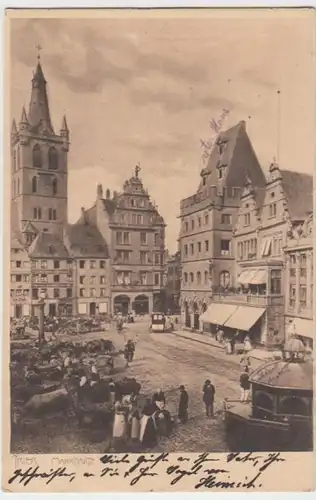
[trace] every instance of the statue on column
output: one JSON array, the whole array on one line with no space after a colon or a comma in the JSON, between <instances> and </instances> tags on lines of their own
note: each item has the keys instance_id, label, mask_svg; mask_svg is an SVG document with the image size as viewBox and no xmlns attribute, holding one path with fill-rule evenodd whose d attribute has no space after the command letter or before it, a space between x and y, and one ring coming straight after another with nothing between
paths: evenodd
<instances>
[{"instance_id":1,"label":"statue on column","mask_svg":"<svg viewBox=\"0 0 316 500\"><path fill-rule=\"evenodd\" d=\"M139 177L138 175L141 169L140 165L138 164L140 163L138 163L135 168L135 178L138 179Z\"/></svg>"}]
</instances>

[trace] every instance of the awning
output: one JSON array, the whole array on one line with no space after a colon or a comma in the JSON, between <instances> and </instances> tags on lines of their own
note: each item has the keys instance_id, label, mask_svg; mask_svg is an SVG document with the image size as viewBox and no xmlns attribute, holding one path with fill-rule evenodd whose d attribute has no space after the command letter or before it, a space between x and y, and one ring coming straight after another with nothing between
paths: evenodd
<instances>
[{"instance_id":1,"label":"awning","mask_svg":"<svg viewBox=\"0 0 316 500\"><path fill-rule=\"evenodd\" d=\"M249 282L249 284L259 285L267 283L268 277L268 275L267 270L259 269Z\"/></svg>"},{"instance_id":2,"label":"awning","mask_svg":"<svg viewBox=\"0 0 316 500\"><path fill-rule=\"evenodd\" d=\"M224 326L241 330L248 331L256 322L262 315L266 309L264 308L245 306L239 306L237 309L226 322Z\"/></svg>"},{"instance_id":3,"label":"awning","mask_svg":"<svg viewBox=\"0 0 316 500\"><path fill-rule=\"evenodd\" d=\"M228 304L213 303L208 306L206 311L200 316L200 320L205 323L211 323L223 326L224 324L239 306Z\"/></svg>"},{"instance_id":4,"label":"awning","mask_svg":"<svg viewBox=\"0 0 316 500\"><path fill-rule=\"evenodd\" d=\"M245 285L243 284L248 284L248 281L249 271L243 271L240 275L237 280L239 283Z\"/></svg>"},{"instance_id":5,"label":"awning","mask_svg":"<svg viewBox=\"0 0 316 500\"><path fill-rule=\"evenodd\" d=\"M300 318L295 318L292 323L291 326L296 335L312 339L314 338L314 331L313 320L304 319Z\"/></svg>"}]
</instances>

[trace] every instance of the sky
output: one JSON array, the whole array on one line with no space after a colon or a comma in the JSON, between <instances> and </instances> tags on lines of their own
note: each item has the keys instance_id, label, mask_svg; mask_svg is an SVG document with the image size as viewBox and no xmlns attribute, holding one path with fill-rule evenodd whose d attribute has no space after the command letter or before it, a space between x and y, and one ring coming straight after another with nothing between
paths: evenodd
<instances>
[{"instance_id":1,"label":"sky","mask_svg":"<svg viewBox=\"0 0 316 500\"><path fill-rule=\"evenodd\" d=\"M170 12L142 12L130 17L108 13L106 18L94 12L92 17L75 18L76 11L64 18L55 10L53 18L15 18L10 20L10 73L9 77L11 117L19 121L22 105L29 106L32 73L36 65L37 45L41 46L41 61L48 87L51 115L55 131L59 131L64 113L67 117L71 143L69 155L69 222L75 222L80 216L80 207L90 207L95 201L97 184L101 183L104 189L119 190L126 179L132 175L138 161L141 167L140 177L167 223L167 246L170 252L176 251L179 226L180 200L193 194L198 188L200 171L203 165L201 142L215 138L209 122L219 119L224 108L230 110L223 124L224 129L245 119L247 131L262 167L265 171L276 155L281 168L313 174L315 131L313 42L315 21L310 10L275 10L264 11L213 11L210 16L205 12L187 16Z\"/></svg>"}]
</instances>

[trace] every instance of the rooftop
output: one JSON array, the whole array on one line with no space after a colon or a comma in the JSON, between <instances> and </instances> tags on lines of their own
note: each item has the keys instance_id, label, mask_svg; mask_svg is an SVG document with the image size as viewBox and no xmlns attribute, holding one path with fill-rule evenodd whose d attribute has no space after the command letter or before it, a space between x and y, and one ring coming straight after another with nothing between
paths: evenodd
<instances>
[{"instance_id":1,"label":"rooftop","mask_svg":"<svg viewBox=\"0 0 316 500\"><path fill-rule=\"evenodd\" d=\"M105 259L109 257L108 247L101 234L96 227L86 222L79 221L75 224L68 224L65 229L65 239L67 242L71 255L75 257L81 257L85 258L89 257L96 258L103 258Z\"/></svg>"},{"instance_id":2,"label":"rooftop","mask_svg":"<svg viewBox=\"0 0 316 500\"><path fill-rule=\"evenodd\" d=\"M29 248L29 255L33 258L56 258L60 259L65 258L69 258L69 254L65 246L63 241L55 234L41 230L32 243Z\"/></svg>"}]
</instances>

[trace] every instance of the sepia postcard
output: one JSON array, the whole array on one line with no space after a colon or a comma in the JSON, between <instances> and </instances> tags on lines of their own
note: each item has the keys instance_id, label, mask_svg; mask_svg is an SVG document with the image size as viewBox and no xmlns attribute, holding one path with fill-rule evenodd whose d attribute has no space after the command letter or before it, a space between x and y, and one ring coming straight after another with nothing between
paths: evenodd
<instances>
[{"instance_id":1,"label":"sepia postcard","mask_svg":"<svg viewBox=\"0 0 316 500\"><path fill-rule=\"evenodd\" d=\"M313 9L273 9L13 10L6 10L4 175L5 217L4 237L5 255L3 362L3 488L5 492L111 492L314 491L313 377L314 327L313 178L315 166L315 13Z\"/></svg>"}]
</instances>

